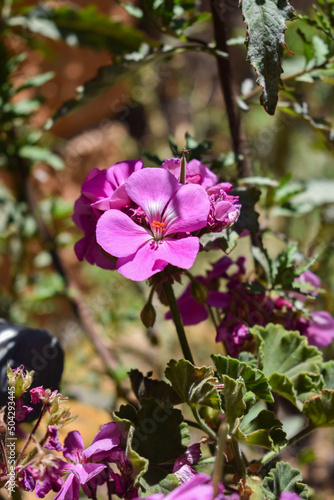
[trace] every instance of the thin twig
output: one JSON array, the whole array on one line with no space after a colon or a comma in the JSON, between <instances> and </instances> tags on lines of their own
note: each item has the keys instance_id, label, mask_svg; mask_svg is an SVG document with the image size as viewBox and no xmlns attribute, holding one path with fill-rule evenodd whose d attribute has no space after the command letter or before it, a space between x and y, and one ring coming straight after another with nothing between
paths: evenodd
<instances>
[{"instance_id":1,"label":"thin twig","mask_svg":"<svg viewBox=\"0 0 334 500\"><path fill-rule=\"evenodd\" d=\"M246 140L241 131L240 112L236 100L236 94L234 88L234 84L230 59L217 57L217 64L220 82L227 112L233 149L238 166L238 171L239 177L246 177L251 175L251 165L248 156L247 149L248 149ZM229 53L229 48L227 44L228 39L225 20L226 18L226 12L222 13L218 4L212 0L211 2L212 6L214 33L217 49L222 52Z\"/></svg>"}]
</instances>

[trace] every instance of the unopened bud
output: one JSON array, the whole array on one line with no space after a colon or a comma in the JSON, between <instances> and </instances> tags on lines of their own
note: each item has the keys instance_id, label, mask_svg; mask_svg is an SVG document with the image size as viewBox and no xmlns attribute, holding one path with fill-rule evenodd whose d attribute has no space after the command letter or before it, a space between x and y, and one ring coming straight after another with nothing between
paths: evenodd
<instances>
[{"instance_id":1,"label":"unopened bud","mask_svg":"<svg viewBox=\"0 0 334 500\"><path fill-rule=\"evenodd\" d=\"M146 328L150 328L154 325L156 318L156 312L151 302L147 302L144 307L142 311L140 316L142 322Z\"/></svg>"},{"instance_id":2,"label":"unopened bud","mask_svg":"<svg viewBox=\"0 0 334 500\"><path fill-rule=\"evenodd\" d=\"M15 392L15 398L18 399L28 390L32 383L33 379L34 371L29 372L25 372L23 365L17 368L12 370L8 364L7 369L7 375L9 383L9 388L14 388Z\"/></svg>"}]
</instances>

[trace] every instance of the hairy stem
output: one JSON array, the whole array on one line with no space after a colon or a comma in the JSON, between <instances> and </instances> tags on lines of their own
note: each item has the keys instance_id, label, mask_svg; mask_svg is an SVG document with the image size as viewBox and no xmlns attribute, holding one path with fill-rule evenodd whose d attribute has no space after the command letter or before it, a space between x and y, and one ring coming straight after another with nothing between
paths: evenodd
<instances>
[{"instance_id":1,"label":"hairy stem","mask_svg":"<svg viewBox=\"0 0 334 500\"><path fill-rule=\"evenodd\" d=\"M214 488L214 498L218 497L219 491L219 487L220 481L221 483L223 479L224 467L224 449L226 444L227 434L227 429L226 422L223 421L219 427L218 436L218 442L217 447L216 456L212 478L212 484Z\"/></svg>"},{"instance_id":2,"label":"hairy stem","mask_svg":"<svg viewBox=\"0 0 334 500\"><path fill-rule=\"evenodd\" d=\"M195 405L191 405L191 409L196 420L202 429L209 435L211 439L215 442L217 441L217 437L215 432L207 425L200 415L196 406Z\"/></svg>"},{"instance_id":3,"label":"hairy stem","mask_svg":"<svg viewBox=\"0 0 334 500\"><path fill-rule=\"evenodd\" d=\"M224 98L229 124L233 149L238 167L238 171L239 177L246 177L250 175L251 171L251 167L247 152L247 142L241 131L240 114L239 109L237 104L231 65L229 58L225 58L217 57L217 64L219 77L222 91ZM222 12L222 10L218 3L213 0L211 0L213 19L214 34L216 43L216 48L225 53L229 53L229 48L227 44L226 12Z\"/></svg>"},{"instance_id":4,"label":"hairy stem","mask_svg":"<svg viewBox=\"0 0 334 500\"><path fill-rule=\"evenodd\" d=\"M178 336L182 351L185 359L189 361L193 364L195 364L193 359L187 339L179 310L173 289L172 284L168 281L163 282L163 288L168 302L172 317Z\"/></svg>"},{"instance_id":5,"label":"hairy stem","mask_svg":"<svg viewBox=\"0 0 334 500\"><path fill-rule=\"evenodd\" d=\"M245 478L246 476L246 468L239 445L238 441L232 435L231 437L231 441L230 441L232 452L233 450L234 459L236 466L236 471L239 477L241 478Z\"/></svg>"}]
</instances>

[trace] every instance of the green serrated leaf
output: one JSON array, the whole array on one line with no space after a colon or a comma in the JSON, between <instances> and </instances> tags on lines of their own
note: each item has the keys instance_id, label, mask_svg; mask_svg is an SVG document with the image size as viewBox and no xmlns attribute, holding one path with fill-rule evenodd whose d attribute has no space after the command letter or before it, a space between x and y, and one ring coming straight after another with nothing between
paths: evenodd
<instances>
[{"instance_id":1,"label":"green serrated leaf","mask_svg":"<svg viewBox=\"0 0 334 500\"><path fill-rule=\"evenodd\" d=\"M243 425L243 420L241 420L237 432L233 435L240 441L241 441L275 451L278 453L280 449L286 442L286 433L282 430L283 424L276 417L275 413L267 410L263 410L258 415L245 425Z\"/></svg>"},{"instance_id":2,"label":"green serrated leaf","mask_svg":"<svg viewBox=\"0 0 334 500\"><path fill-rule=\"evenodd\" d=\"M132 425L129 430L126 448L126 458L132 464L131 477L135 487L138 487L139 482L142 477L148 470L149 462L146 458L140 456L132 447L132 442L135 428Z\"/></svg>"},{"instance_id":3,"label":"green serrated leaf","mask_svg":"<svg viewBox=\"0 0 334 500\"><path fill-rule=\"evenodd\" d=\"M278 500L283 492L295 492L302 500L307 500L308 496L308 487L302 483L302 477L300 471L297 469L292 468L290 464L283 462L278 462L275 467L276 468L271 469L268 475L264 480L261 488L265 496L269 500Z\"/></svg>"},{"instance_id":4,"label":"green serrated leaf","mask_svg":"<svg viewBox=\"0 0 334 500\"><path fill-rule=\"evenodd\" d=\"M282 72L281 63L281 59L286 46L284 36L286 28L286 21L293 19L295 14L288 0L263 0L259 1L249 0L242 0L241 3L242 12L247 26L247 35L248 59L255 69L257 74L257 83L264 88L261 98L261 102L267 112L272 115L274 114L278 99L278 93L280 80L280 76Z\"/></svg>"},{"instance_id":5,"label":"green serrated leaf","mask_svg":"<svg viewBox=\"0 0 334 500\"><path fill-rule=\"evenodd\" d=\"M170 385L163 381L151 379L151 378L147 376L145 377L139 370L135 369L130 371L129 375L131 382L132 389L138 399L145 398L153 397L157 400L170 402L174 405L182 402L181 398L175 392Z\"/></svg>"},{"instance_id":6,"label":"green serrated leaf","mask_svg":"<svg viewBox=\"0 0 334 500\"><path fill-rule=\"evenodd\" d=\"M245 384L246 389L253 392L257 397L259 399L263 399L268 402L272 403L274 400L270 390L269 381L261 371L250 366L236 359L229 356L211 355L212 358L217 370L219 379L222 379L223 375L227 375L237 381L241 376Z\"/></svg>"},{"instance_id":7,"label":"green serrated leaf","mask_svg":"<svg viewBox=\"0 0 334 500\"><path fill-rule=\"evenodd\" d=\"M224 385L223 396L223 405L228 423L232 432L236 424L237 419L241 418L246 408L246 406L243 400L243 395L245 384L241 381L236 381L226 375L223 375L222 380Z\"/></svg>"},{"instance_id":8,"label":"green serrated leaf","mask_svg":"<svg viewBox=\"0 0 334 500\"><path fill-rule=\"evenodd\" d=\"M131 405L121 406L119 411L115 412L115 421L122 422L127 428L131 424L135 427L132 443L132 447L140 456L148 459L151 464L159 464L174 460L186 451L186 444L190 437L188 427L183 421L183 417L181 411L176 409L169 403L160 402L152 398L140 399L141 407L137 412Z\"/></svg>"},{"instance_id":9,"label":"green serrated leaf","mask_svg":"<svg viewBox=\"0 0 334 500\"><path fill-rule=\"evenodd\" d=\"M202 367L196 367L186 360L182 359L181 361L171 360L168 364L165 374L170 381L174 390L182 401L190 405L197 405L208 406L215 409L219 409L220 405L218 393L214 384L217 380L214 375L213 369L204 366Z\"/></svg>"},{"instance_id":10,"label":"green serrated leaf","mask_svg":"<svg viewBox=\"0 0 334 500\"><path fill-rule=\"evenodd\" d=\"M288 331L281 325L268 324L266 327L255 326L250 330L257 342L259 357L259 367L268 378L273 391L281 394L292 402L300 407L304 398L300 382L302 374L308 375L307 381L308 383L307 390L312 392L317 393L321 382L320 367L322 360L322 355L318 349L313 346L309 346L305 337L300 335L299 332Z\"/></svg>"},{"instance_id":11,"label":"green serrated leaf","mask_svg":"<svg viewBox=\"0 0 334 500\"><path fill-rule=\"evenodd\" d=\"M305 402L303 409L303 413L307 416L315 427L323 427L334 426L334 390L325 389L318 394L312 396L309 400Z\"/></svg>"},{"instance_id":12,"label":"green serrated leaf","mask_svg":"<svg viewBox=\"0 0 334 500\"><path fill-rule=\"evenodd\" d=\"M168 473L164 470L160 468L156 467L154 468L150 468L148 471L140 480L141 495L144 496L162 493L165 495L180 485L177 477L175 474Z\"/></svg>"},{"instance_id":13,"label":"green serrated leaf","mask_svg":"<svg viewBox=\"0 0 334 500\"><path fill-rule=\"evenodd\" d=\"M321 374L323 378L326 390L327 389L334 390L334 362L333 360L325 362L321 366Z\"/></svg>"}]
</instances>

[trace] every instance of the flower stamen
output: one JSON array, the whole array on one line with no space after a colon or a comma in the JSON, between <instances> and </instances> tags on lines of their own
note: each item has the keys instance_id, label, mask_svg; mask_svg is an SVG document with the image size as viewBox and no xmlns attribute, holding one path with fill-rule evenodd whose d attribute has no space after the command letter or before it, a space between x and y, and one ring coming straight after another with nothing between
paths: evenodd
<instances>
[{"instance_id":1,"label":"flower stamen","mask_svg":"<svg viewBox=\"0 0 334 500\"><path fill-rule=\"evenodd\" d=\"M161 232L164 232L165 230L164 225L165 227L165 223L163 222L161 222L153 220L151 224L151 228L152 227L156 229L161 229Z\"/></svg>"}]
</instances>

